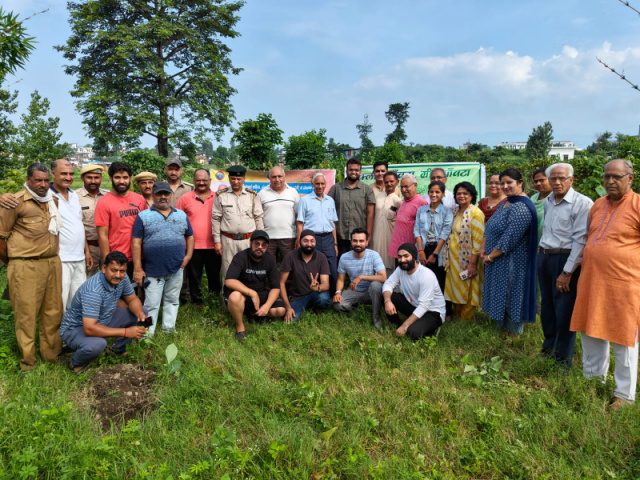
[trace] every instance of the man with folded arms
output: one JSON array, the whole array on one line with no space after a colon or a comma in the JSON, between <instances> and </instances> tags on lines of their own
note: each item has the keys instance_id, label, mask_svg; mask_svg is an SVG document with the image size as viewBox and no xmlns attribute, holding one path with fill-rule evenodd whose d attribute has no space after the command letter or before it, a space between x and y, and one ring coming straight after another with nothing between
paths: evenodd
<instances>
[{"instance_id":1,"label":"man with folded arms","mask_svg":"<svg viewBox=\"0 0 640 480\"><path fill-rule=\"evenodd\" d=\"M76 373L81 373L86 370L92 360L98 357L107 347L107 338L115 337L112 347L112 353L122 356L127 354L126 347L134 339L139 339L144 336L146 329L136 324L145 320L147 315L127 276L127 258L122 252L114 251L107 255L100 272L89 279L78 289L63 318L60 330L60 335L66 344L74 353L70 360L69 367Z\"/></svg>"},{"instance_id":2,"label":"man with folded arms","mask_svg":"<svg viewBox=\"0 0 640 480\"><path fill-rule=\"evenodd\" d=\"M377 328L381 328L381 311L382 285L386 280L386 268L379 254L375 251L367 249L369 238L368 231L364 228L355 228L351 234L351 242L352 250L344 254L339 260L337 287L333 300L335 310L341 312L350 312L353 307L358 304L371 304L373 309L373 325ZM343 290L346 274L351 282L347 289Z\"/></svg>"},{"instance_id":3,"label":"man with folded arms","mask_svg":"<svg viewBox=\"0 0 640 480\"><path fill-rule=\"evenodd\" d=\"M281 297L286 307L285 322L297 321L305 310L310 307L327 308L331 305L331 299L329 293L329 265L325 255L321 252L316 251L316 239L313 230L303 230L300 236L300 247L288 253L285 257L280 268L280 289Z\"/></svg>"},{"instance_id":4,"label":"man with folded arms","mask_svg":"<svg viewBox=\"0 0 640 480\"><path fill-rule=\"evenodd\" d=\"M438 334L439 330L445 319L445 301L436 277L432 271L418 262L418 249L413 243L404 243L397 249L398 267L383 285L383 295L385 311L389 320L399 326L395 334L399 336L407 336L415 341L426 336L434 336ZM403 323L399 316L399 312L407 317ZM393 291L399 284L403 293Z\"/></svg>"},{"instance_id":5,"label":"man with folded arms","mask_svg":"<svg viewBox=\"0 0 640 480\"><path fill-rule=\"evenodd\" d=\"M243 313L251 317L282 317L285 313L284 303L280 298L280 286L278 270L275 259L266 252L269 244L269 237L267 233L261 230L256 230L252 235L250 241L250 247L237 253L234 257L229 268L225 279L223 299L236 325L236 340L241 342L247 337L243 320Z\"/></svg>"}]
</instances>

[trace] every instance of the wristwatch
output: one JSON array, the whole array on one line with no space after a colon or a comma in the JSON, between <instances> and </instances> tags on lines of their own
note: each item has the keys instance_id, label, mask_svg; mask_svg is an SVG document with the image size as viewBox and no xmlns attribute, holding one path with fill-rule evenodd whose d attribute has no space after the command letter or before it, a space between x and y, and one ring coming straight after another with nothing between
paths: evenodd
<instances>
[{"instance_id":1,"label":"wristwatch","mask_svg":"<svg viewBox=\"0 0 640 480\"><path fill-rule=\"evenodd\" d=\"M431 253L430 256L433 256L437 258L438 256L439 255L435 253Z\"/></svg>"},{"instance_id":2,"label":"wristwatch","mask_svg":"<svg viewBox=\"0 0 640 480\"><path fill-rule=\"evenodd\" d=\"M565 276L570 276L571 274L571 272L566 271L562 271L562 275Z\"/></svg>"}]
</instances>

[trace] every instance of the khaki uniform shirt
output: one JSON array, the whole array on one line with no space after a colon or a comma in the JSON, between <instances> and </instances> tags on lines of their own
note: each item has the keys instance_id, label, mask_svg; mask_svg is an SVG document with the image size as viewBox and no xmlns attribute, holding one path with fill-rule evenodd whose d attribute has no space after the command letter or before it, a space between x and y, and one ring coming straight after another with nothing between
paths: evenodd
<instances>
[{"instance_id":1,"label":"khaki uniform shirt","mask_svg":"<svg viewBox=\"0 0 640 480\"><path fill-rule=\"evenodd\" d=\"M88 193L84 186L74 191L78 194L79 201L82 209L83 222L85 229L85 233L87 241L97 241L98 237L97 230L95 226L95 209L98 201L110 191L101 188L95 197L94 197Z\"/></svg>"},{"instance_id":2,"label":"khaki uniform shirt","mask_svg":"<svg viewBox=\"0 0 640 480\"><path fill-rule=\"evenodd\" d=\"M264 229L262 204L256 192L244 186L240 195L236 195L231 188L223 189L216 192L216 196L212 210L212 231L215 243L221 243L221 231L232 234L245 234Z\"/></svg>"},{"instance_id":3,"label":"khaki uniform shirt","mask_svg":"<svg viewBox=\"0 0 640 480\"><path fill-rule=\"evenodd\" d=\"M345 179L343 181L333 185L327 195L334 199L339 220L336 224L336 231L338 239L349 240L351 233L355 228L367 228L367 206L371 204L375 205L375 196L371 187L359 180L353 188L348 187Z\"/></svg>"},{"instance_id":4,"label":"khaki uniform shirt","mask_svg":"<svg viewBox=\"0 0 640 480\"><path fill-rule=\"evenodd\" d=\"M173 208L174 207L178 199L183 195L188 192L193 191L194 187L193 184L180 180L180 184L173 190L174 187L170 185L173 191L173 196L172 195L170 203ZM151 202L150 206L154 203Z\"/></svg>"},{"instance_id":5,"label":"khaki uniform shirt","mask_svg":"<svg viewBox=\"0 0 640 480\"><path fill-rule=\"evenodd\" d=\"M50 258L58 255L59 249L59 237L50 233L48 230L51 217L48 212L48 206L40 204L26 189L14 194L19 204L15 209L1 209L0 214L0 236L7 239L8 258ZM58 205L58 200L54 195L54 202Z\"/></svg>"}]
</instances>

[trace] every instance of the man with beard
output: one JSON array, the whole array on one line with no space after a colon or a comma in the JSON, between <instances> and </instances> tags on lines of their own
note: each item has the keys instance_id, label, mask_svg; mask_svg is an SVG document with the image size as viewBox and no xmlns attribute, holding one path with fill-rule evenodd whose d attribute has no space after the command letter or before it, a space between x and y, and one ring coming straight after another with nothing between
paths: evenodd
<instances>
[{"instance_id":1,"label":"man with beard","mask_svg":"<svg viewBox=\"0 0 640 480\"><path fill-rule=\"evenodd\" d=\"M145 200L149 209L153 204L153 187L157 179L157 175L153 173L145 171L137 174L133 179Z\"/></svg>"},{"instance_id":2,"label":"man with beard","mask_svg":"<svg viewBox=\"0 0 640 480\"><path fill-rule=\"evenodd\" d=\"M225 278L223 299L236 325L236 340L241 342L247 337L243 320L243 313L250 317L282 317L285 313L285 307L283 301L279 298L280 294L278 269L275 259L270 255L266 253L269 242L269 237L267 233L261 230L255 230L250 239L250 247L237 253L232 260Z\"/></svg>"},{"instance_id":3,"label":"man with beard","mask_svg":"<svg viewBox=\"0 0 640 480\"><path fill-rule=\"evenodd\" d=\"M203 270L206 270L209 293L219 295L221 288L220 272L221 268L221 257L215 250L215 245L212 232L212 211L215 195L211 190L211 178L208 170L199 167L194 173L195 190L184 195L176 202L176 208L185 212L193 228L195 245L193 255L187 267L186 271L189 283L190 297L192 303L199 305L203 303L201 289L201 285Z\"/></svg>"},{"instance_id":4,"label":"man with beard","mask_svg":"<svg viewBox=\"0 0 640 480\"><path fill-rule=\"evenodd\" d=\"M339 221L336 225L337 231L338 257L350 250L350 234L356 228L365 228L370 236L373 228L375 204L375 196L371 187L360 180L361 170L361 162L353 157L347 163L347 175L343 181L332 186L327 195L334 199Z\"/></svg>"},{"instance_id":5,"label":"man with beard","mask_svg":"<svg viewBox=\"0 0 640 480\"><path fill-rule=\"evenodd\" d=\"M95 274L100 270L101 262L101 254L98 239L97 229L95 225L95 214L96 206L99 200L110 192L100 187L102 180L103 167L94 165L86 165L81 170L81 176L84 186L76 190L79 200L81 206L86 239L89 247L93 262L92 268L87 270L87 278Z\"/></svg>"},{"instance_id":6,"label":"man with beard","mask_svg":"<svg viewBox=\"0 0 640 480\"><path fill-rule=\"evenodd\" d=\"M181 181L181 175L183 171L180 158L176 158L174 159L168 159L165 168L165 173L167 177L167 182L170 186L173 193L171 202L171 206L174 207L178 199L184 194L193 190L194 186L187 182Z\"/></svg>"},{"instance_id":7,"label":"man with beard","mask_svg":"<svg viewBox=\"0 0 640 480\"><path fill-rule=\"evenodd\" d=\"M298 320L306 308L313 307L326 309L331 305L331 299L329 293L329 265L326 257L322 252L316 251L316 238L313 230L303 230L300 236L300 247L288 253L285 257L280 268L280 294L286 308L284 319L286 323Z\"/></svg>"},{"instance_id":8,"label":"man with beard","mask_svg":"<svg viewBox=\"0 0 640 480\"><path fill-rule=\"evenodd\" d=\"M337 289L333 298L335 310L341 312L350 312L355 305L362 304L371 304L373 309L373 324L375 328L381 328L381 305L382 285L387 279L385 266L380 256L376 251L367 249L369 234L365 228L355 228L351 234L351 242L352 250L344 254L339 260L338 271ZM343 291L346 274L351 282L346 290Z\"/></svg>"},{"instance_id":9,"label":"man with beard","mask_svg":"<svg viewBox=\"0 0 640 480\"><path fill-rule=\"evenodd\" d=\"M60 328L60 336L71 350L75 352L70 359L69 366L74 373L80 374L87 369L91 361L100 355L107 347L107 338L115 337L111 350L114 355L127 356L126 346L134 339L141 339L147 330L136 324L148 318L146 312L139 299L135 295L127 274L127 258L122 252L114 251L107 255L100 272L89 279L79 288L63 318Z\"/></svg>"},{"instance_id":10,"label":"man with beard","mask_svg":"<svg viewBox=\"0 0 640 480\"><path fill-rule=\"evenodd\" d=\"M180 292L183 281L183 273L193 254L194 242L192 227L185 213L170 206L170 199L173 194L168 182L155 182L153 189L153 206L149 209L141 212L135 220L132 231L132 251L134 267L133 281L143 286L145 276L148 281L145 291L145 306L149 311L150 316L157 320L161 301L163 309L162 326L163 333L174 333L178 313ZM149 336L153 336L157 321L149 329Z\"/></svg>"},{"instance_id":11,"label":"man with beard","mask_svg":"<svg viewBox=\"0 0 640 480\"><path fill-rule=\"evenodd\" d=\"M439 330L445 319L445 301L436 277L431 270L417 262L418 256L417 247L411 243L404 243L397 249L398 267L383 285L383 294L385 310L388 319L393 323L399 326L395 334L399 336L407 336L414 340L427 336L434 336L438 334ZM399 293L393 290L400 284L403 293ZM403 323L400 319L399 312L407 317Z\"/></svg>"},{"instance_id":12,"label":"man with beard","mask_svg":"<svg viewBox=\"0 0 640 480\"><path fill-rule=\"evenodd\" d=\"M142 195L129 191L132 173L132 169L128 164L121 162L113 162L109 168L108 173L112 183L113 190L98 201L95 213L95 223L98 233L101 256L103 262L108 253L116 250L124 253L128 260L127 271L129 278L133 279L133 268L131 248L131 237L133 224L139 213L147 208L146 201Z\"/></svg>"},{"instance_id":13,"label":"man with beard","mask_svg":"<svg viewBox=\"0 0 640 480\"><path fill-rule=\"evenodd\" d=\"M385 266L390 274L395 267L395 259L387 254L395 225L397 212L402 203L402 197L400 196L398 186L399 182L397 172L391 171L384 174L384 181L385 189L376 195L376 202L373 231L370 242L369 247L377 252L381 257Z\"/></svg>"},{"instance_id":14,"label":"man with beard","mask_svg":"<svg viewBox=\"0 0 640 480\"><path fill-rule=\"evenodd\" d=\"M54 362L61 350L62 344L59 333L60 322L63 314L61 286L62 268L59 255L59 234L62 227L62 222L57 206L58 200L49 188L49 169L41 163L35 163L28 166L25 189L15 194L18 204L15 208L0 210L0 259L7 264L7 280L10 291L10 298L14 313L16 337L21 356L20 365L21 370L30 370L36 367L35 345L38 315L39 323L40 353L43 361Z\"/></svg>"}]
</instances>

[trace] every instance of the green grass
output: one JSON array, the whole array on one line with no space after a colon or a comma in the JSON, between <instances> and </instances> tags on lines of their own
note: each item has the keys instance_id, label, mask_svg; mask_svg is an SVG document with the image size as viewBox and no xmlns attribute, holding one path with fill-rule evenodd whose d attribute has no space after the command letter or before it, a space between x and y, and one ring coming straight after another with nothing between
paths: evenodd
<instances>
[{"instance_id":1,"label":"green grass","mask_svg":"<svg viewBox=\"0 0 640 480\"><path fill-rule=\"evenodd\" d=\"M42 365L24 376L17 371L18 354L13 326L4 303L0 313L0 383L0 478L132 478L136 479L223 478L368 478L391 479L418 478L638 478L640 474L640 431L637 406L611 414L606 409L613 386L583 380L578 350L574 368L567 375L537 355L541 341L540 325L527 327L521 340L510 344L499 338L493 326L480 314L474 323L455 321L444 326L437 340L429 339L415 343L395 336L390 325L377 332L370 324L370 310L363 308L349 316L331 313L308 314L297 324L285 325L280 321L248 326L249 335L243 344L236 343L225 309L214 299L202 311L190 306L181 308L175 336L156 335L153 345L135 345L128 360L158 371L156 409L148 416L103 433L90 407L91 397L87 383L96 370L121 360L103 359L85 375L76 377L61 365ZM169 374L163 352L169 343L176 343L182 367L176 374Z\"/></svg>"}]
</instances>

